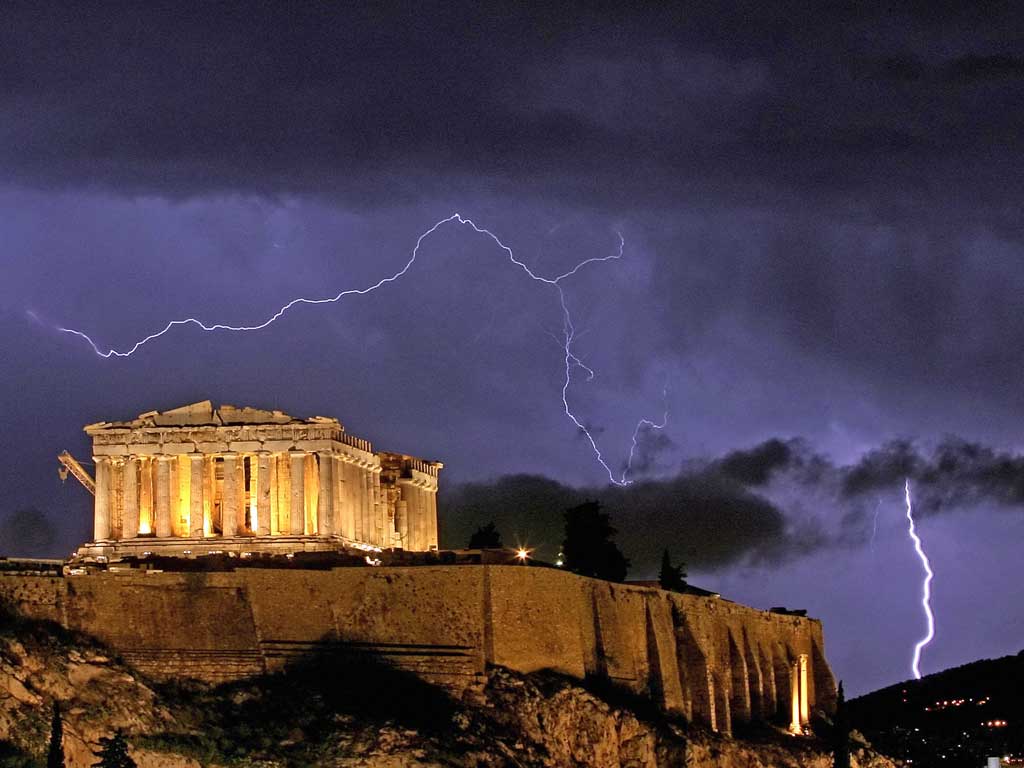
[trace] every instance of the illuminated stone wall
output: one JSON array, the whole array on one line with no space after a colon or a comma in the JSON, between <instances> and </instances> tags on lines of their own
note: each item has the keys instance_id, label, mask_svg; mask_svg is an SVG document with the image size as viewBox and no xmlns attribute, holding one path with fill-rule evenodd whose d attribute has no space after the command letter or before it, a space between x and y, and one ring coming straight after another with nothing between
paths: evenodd
<instances>
[{"instance_id":1,"label":"illuminated stone wall","mask_svg":"<svg viewBox=\"0 0 1024 768\"><path fill-rule=\"evenodd\" d=\"M822 629L817 620L756 610L720 599L678 595L651 588L612 584L550 569L509 566L438 566L406 568L347 568L324 571L242 569L223 573L109 573L67 578L0 576L0 599L35 617L48 618L98 637L146 673L156 676L228 680L281 668L289 660L316 651L351 654L354 664L367 651L394 665L456 688L474 685L489 663L528 673L548 668L576 678L601 677L654 700L662 707L728 733L734 722L774 718L798 731L818 709L831 711L835 701L834 681L824 656Z\"/></svg>"}]
</instances>

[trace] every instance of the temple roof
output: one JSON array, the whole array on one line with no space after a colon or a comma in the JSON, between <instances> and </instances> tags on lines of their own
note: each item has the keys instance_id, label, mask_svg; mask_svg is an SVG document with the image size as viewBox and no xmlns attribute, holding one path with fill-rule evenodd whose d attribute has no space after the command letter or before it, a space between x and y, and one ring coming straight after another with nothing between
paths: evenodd
<instances>
[{"instance_id":1,"label":"temple roof","mask_svg":"<svg viewBox=\"0 0 1024 768\"><path fill-rule=\"evenodd\" d=\"M278 410L267 410L246 406L240 408L232 405L224 404L214 408L210 399L163 411L152 411L141 414L133 420L114 422L98 422L87 426L83 429L90 434L107 429L123 429L128 428L251 425L318 424L342 428L337 419L319 416L306 419L298 419Z\"/></svg>"}]
</instances>

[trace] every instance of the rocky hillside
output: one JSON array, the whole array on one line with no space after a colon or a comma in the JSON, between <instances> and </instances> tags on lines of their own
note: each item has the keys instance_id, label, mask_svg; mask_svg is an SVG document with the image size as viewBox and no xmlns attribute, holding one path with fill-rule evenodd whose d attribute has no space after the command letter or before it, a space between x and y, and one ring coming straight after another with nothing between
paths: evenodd
<instances>
[{"instance_id":1,"label":"rocky hillside","mask_svg":"<svg viewBox=\"0 0 1024 768\"><path fill-rule=\"evenodd\" d=\"M54 701L63 711L65 764L70 768L90 767L99 738L120 729L126 736L137 764L145 768L179 768L199 766L356 766L372 768L399 766L595 766L599 768L674 766L813 767L832 765L820 744L810 739L794 739L771 729L731 740L668 720L639 700L625 699L615 692L590 690L554 675L521 676L497 668L458 701L417 679L376 665L369 659L315 658L285 674L219 687L158 686L141 679L95 643L47 624L0 615L0 766L44 765ZM856 756L860 767L889 768L892 763L862 750Z\"/></svg>"}]
</instances>

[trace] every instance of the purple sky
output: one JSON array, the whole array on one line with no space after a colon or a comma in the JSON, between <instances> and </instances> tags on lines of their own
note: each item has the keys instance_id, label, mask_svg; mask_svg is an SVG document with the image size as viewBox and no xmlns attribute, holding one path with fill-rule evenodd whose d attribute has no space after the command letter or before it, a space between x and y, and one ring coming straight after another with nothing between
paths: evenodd
<instances>
[{"instance_id":1,"label":"purple sky","mask_svg":"<svg viewBox=\"0 0 1024 768\"><path fill-rule=\"evenodd\" d=\"M81 425L205 399L339 417L349 430L383 447L445 461L442 544L460 546L476 525L494 519L509 543L521 540L553 556L565 505L596 496L612 514L636 578L652 576L663 546L689 562L692 580L752 605L805 607L824 619L830 661L853 695L908 677L912 645L923 632L919 566L907 537L901 491L904 476L920 491L919 530L933 560L938 637L923 655L924 672L1021 649L1024 608L1016 551L1024 533L1024 462L1021 451L1024 261L1019 222L1024 159L1018 138L1024 79L1020 16L993 4L984 10L805 15L784 5L550 16L446 6L349 15L339 9L186 10L178 3L97 13L38 6L10 12L0 30L0 338L4 499L0 514L0 552L66 554L88 534L90 497L56 478L57 452L89 456ZM625 245L623 260L591 265L562 284L578 331L574 352L597 374L590 383L576 370L568 398L615 470L622 470L637 419L671 413L666 431L641 437L636 486L614 490L583 438L562 412L561 314L554 289L526 278L488 238L451 223L424 241L418 262L401 281L330 306L298 306L263 332L237 335L178 328L127 359L104 360L56 326L80 328L105 347L124 348L176 318L240 324L260 322L291 298L365 287L403 267L419 234L457 210L495 233L539 275L552 276Z\"/></svg>"}]
</instances>

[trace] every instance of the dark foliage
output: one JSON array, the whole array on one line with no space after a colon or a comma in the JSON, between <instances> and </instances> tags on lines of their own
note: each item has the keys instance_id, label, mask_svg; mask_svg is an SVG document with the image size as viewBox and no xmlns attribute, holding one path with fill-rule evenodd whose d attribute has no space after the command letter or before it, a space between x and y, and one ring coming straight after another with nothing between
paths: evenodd
<instances>
[{"instance_id":1,"label":"dark foliage","mask_svg":"<svg viewBox=\"0 0 1024 768\"><path fill-rule=\"evenodd\" d=\"M63 739L63 726L59 704L55 700L53 706L51 724L51 733L46 764L48 768L64 768Z\"/></svg>"},{"instance_id":2,"label":"dark foliage","mask_svg":"<svg viewBox=\"0 0 1024 768\"><path fill-rule=\"evenodd\" d=\"M836 712L834 717L832 738L833 764L834 768L850 768L850 733L849 714L842 681L838 685Z\"/></svg>"},{"instance_id":3,"label":"dark foliage","mask_svg":"<svg viewBox=\"0 0 1024 768\"><path fill-rule=\"evenodd\" d=\"M468 544L468 549L497 549L503 546L500 532L497 529L493 521L483 526L478 527L471 537Z\"/></svg>"},{"instance_id":4,"label":"dark foliage","mask_svg":"<svg viewBox=\"0 0 1024 768\"><path fill-rule=\"evenodd\" d=\"M93 768L137 768L136 764L128 754L128 745L122 733L118 731L113 736L100 738L100 749L94 753L100 760L93 764Z\"/></svg>"},{"instance_id":5,"label":"dark foliage","mask_svg":"<svg viewBox=\"0 0 1024 768\"><path fill-rule=\"evenodd\" d=\"M569 509L565 512L565 538L562 545L566 568L578 574L619 582L624 580L629 567L629 561L612 540L618 531L610 524L609 515L600 511L600 502L591 501Z\"/></svg>"},{"instance_id":6,"label":"dark foliage","mask_svg":"<svg viewBox=\"0 0 1024 768\"><path fill-rule=\"evenodd\" d=\"M668 549L664 549L658 579L660 588L671 591L681 591L686 585L685 577L686 579L685 563L672 564Z\"/></svg>"}]
</instances>

